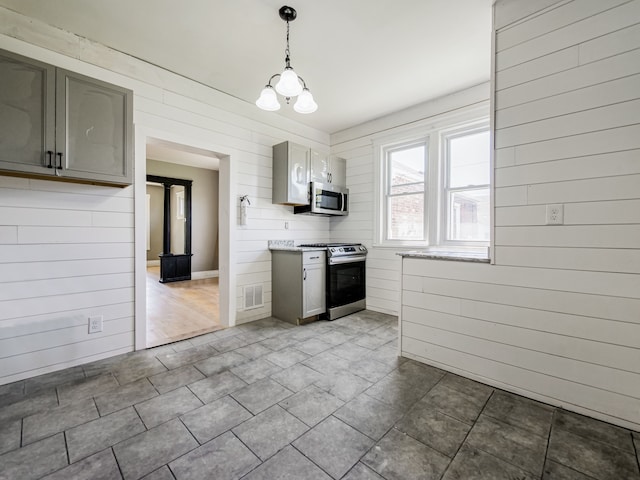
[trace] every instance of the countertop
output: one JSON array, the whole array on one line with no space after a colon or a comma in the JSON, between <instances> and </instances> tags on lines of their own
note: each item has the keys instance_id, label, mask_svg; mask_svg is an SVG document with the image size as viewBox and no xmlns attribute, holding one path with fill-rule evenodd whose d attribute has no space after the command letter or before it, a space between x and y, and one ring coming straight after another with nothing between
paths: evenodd
<instances>
[{"instance_id":1,"label":"countertop","mask_svg":"<svg viewBox=\"0 0 640 480\"><path fill-rule=\"evenodd\" d=\"M269 250L274 251L288 251L297 252L320 251L325 251L328 249L325 247L301 247L295 246L295 242L292 240L268 240L268 246Z\"/></svg>"},{"instance_id":2,"label":"countertop","mask_svg":"<svg viewBox=\"0 0 640 480\"><path fill-rule=\"evenodd\" d=\"M440 252L426 251L417 251L399 252L397 255L408 258L418 258L431 259L455 261L461 261L481 263L490 263L490 260L485 253L465 252L448 252L438 251Z\"/></svg>"}]
</instances>

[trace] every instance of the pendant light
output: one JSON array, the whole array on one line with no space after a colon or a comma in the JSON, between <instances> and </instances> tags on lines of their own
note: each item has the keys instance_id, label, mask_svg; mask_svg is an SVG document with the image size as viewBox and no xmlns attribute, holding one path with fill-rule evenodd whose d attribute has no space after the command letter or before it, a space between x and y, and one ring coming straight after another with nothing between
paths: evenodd
<instances>
[{"instance_id":1,"label":"pendant light","mask_svg":"<svg viewBox=\"0 0 640 480\"><path fill-rule=\"evenodd\" d=\"M277 94L283 95L288 105L292 97L298 97L294 105L294 110L299 113L306 114L315 112L318 107L304 81L292 68L290 62L289 37L289 23L294 20L298 16L296 10L288 6L284 6L279 9L279 17L286 22L287 26L286 34L285 67L284 72L272 75L262 91L256 103L259 108L269 111L276 111L280 109L280 105ZM277 76L279 79L274 88L271 83Z\"/></svg>"}]
</instances>

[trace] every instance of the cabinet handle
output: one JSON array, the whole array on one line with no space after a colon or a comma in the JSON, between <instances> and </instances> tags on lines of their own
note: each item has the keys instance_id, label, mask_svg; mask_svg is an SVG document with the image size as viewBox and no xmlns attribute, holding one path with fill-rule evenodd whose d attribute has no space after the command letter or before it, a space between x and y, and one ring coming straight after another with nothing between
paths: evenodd
<instances>
[{"instance_id":1,"label":"cabinet handle","mask_svg":"<svg viewBox=\"0 0 640 480\"><path fill-rule=\"evenodd\" d=\"M47 153L48 159L48 163L47 168L53 168L52 165L52 159L53 151L48 150L46 153Z\"/></svg>"},{"instance_id":2,"label":"cabinet handle","mask_svg":"<svg viewBox=\"0 0 640 480\"><path fill-rule=\"evenodd\" d=\"M306 268L304 269L303 270L303 280L306 280L307 276Z\"/></svg>"},{"instance_id":3,"label":"cabinet handle","mask_svg":"<svg viewBox=\"0 0 640 480\"><path fill-rule=\"evenodd\" d=\"M329 181L329 183L332 183L332 174L330 173L328 173Z\"/></svg>"},{"instance_id":4,"label":"cabinet handle","mask_svg":"<svg viewBox=\"0 0 640 480\"><path fill-rule=\"evenodd\" d=\"M63 168L62 165L62 152L57 152L58 159L58 163L56 167L56 168L60 170Z\"/></svg>"}]
</instances>

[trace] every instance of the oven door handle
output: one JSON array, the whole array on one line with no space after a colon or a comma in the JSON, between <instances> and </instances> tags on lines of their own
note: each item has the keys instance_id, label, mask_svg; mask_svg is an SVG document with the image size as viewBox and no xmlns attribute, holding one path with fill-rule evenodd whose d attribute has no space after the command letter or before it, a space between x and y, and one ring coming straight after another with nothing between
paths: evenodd
<instances>
[{"instance_id":1,"label":"oven door handle","mask_svg":"<svg viewBox=\"0 0 640 480\"><path fill-rule=\"evenodd\" d=\"M365 262L366 258L365 256L347 256L343 257L330 258L327 263L330 265L334 265L352 263L361 262Z\"/></svg>"}]
</instances>

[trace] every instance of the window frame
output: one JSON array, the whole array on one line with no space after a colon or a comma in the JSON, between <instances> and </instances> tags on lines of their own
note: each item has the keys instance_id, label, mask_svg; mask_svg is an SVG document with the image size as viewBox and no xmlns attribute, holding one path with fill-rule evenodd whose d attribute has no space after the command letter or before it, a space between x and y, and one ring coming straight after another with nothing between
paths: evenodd
<instances>
[{"instance_id":1,"label":"window frame","mask_svg":"<svg viewBox=\"0 0 640 480\"><path fill-rule=\"evenodd\" d=\"M471 252L487 252L491 239L484 241L464 241L448 240L447 226L446 222L448 203L446 187L448 186L448 165L445 139L483 131L490 131L490 120L488 114L475 111L455 119L440 118L422 126L394 135L388 135L374 140L375 179L374 246L379 247L428 250L428 251ZM425 227L424 237L421 241L411 240L389 240L387 228L389 222L387 194L390 168L387 153L406 147L416 146L421 143L426 144L425 193L424 223ZM489 171L490 211L490 232L493 213L492 208L491 189L492 175ZM489 154L491 167L491 151Z\"/></svg>"}]
</instances>

